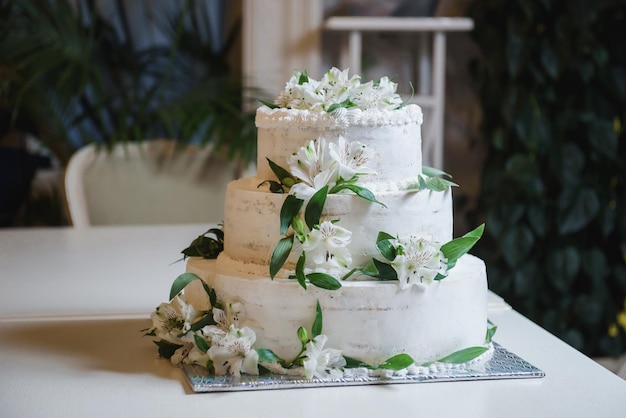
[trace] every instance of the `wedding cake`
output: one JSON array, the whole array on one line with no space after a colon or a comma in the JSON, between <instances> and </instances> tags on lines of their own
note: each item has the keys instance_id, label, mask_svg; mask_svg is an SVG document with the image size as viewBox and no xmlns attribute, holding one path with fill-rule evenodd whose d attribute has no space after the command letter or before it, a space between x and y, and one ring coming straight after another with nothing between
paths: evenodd
<instances>
[{"instance_id":1,"label":"wedding cake","mask_svg":"<svg viewBox=\"0 0 626 418\"><path fill-rule=\"evenodd\" d=\"M396 370L430 365L434 362L465 362L489 350L490 334L487 317L487 279L483 261L467 253L482 234L482 226L455 240L452 235L452 183L445 173L422 166L421 109L417 105L403 103L389 78L362 83L359 77L333 67L319 81L298 70L273 103L266 103L257 110L258 154L256 175L231 182L228 186L223 227L198 238L185 254L210 256L188 258L186 272L173 285L170 303L160 305L153 315L154 326L149 333L158 337L160 353L177 361L204 365L216 374L298 373L308 378L337 378L352 368Z\"/></svg>"}]
</instances>

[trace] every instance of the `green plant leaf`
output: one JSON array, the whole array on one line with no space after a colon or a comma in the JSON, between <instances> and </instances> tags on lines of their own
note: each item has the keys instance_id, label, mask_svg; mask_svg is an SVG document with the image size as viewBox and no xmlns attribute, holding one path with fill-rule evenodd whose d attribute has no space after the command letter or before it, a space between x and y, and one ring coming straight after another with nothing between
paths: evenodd
<instances>
[{"instance_id":1,"label":"green plant leaf","mask_svg":"<svg viewBox=\"0 0 626 418\"><path fill-rule=\"evenodd\" d=\"M341 283L336 279L332 276L325 273L314 272L307 275L306 276L310 283L318 287L329 290L336 290L342 287Z\"/></svg>"},{"instance_id":2,"label":"green plant leaf","mask_svg":"<svg viewBox=\"0 0 626 418\"><path fill-rule=\"evenodd\" d=\"M192 273L186 272L178 276L174 281L171 287L170 294L170 301L184 289L187 285L195 280L201 280L200 277Z\"/></svg>"},{"instance_id":3,"label":"green plant leaf","mask_svg":"<svg viewBox=\"0 0 626 418\"><path fill-rule=\"evenodd\" d=\"M272 280L282 267L288 258L293 246L293 242L294 236L291 234L281 239L277 244L272 254L270 262L270 276Z\"/></svg>"},{"instance_id":4,"label":"green plant leaf","mask_svg":"<svg viewBox=\"0 0 626 418\"><path fill-rule=\"evenodd\" d=\"M462 237L453 240L441 246L441 251L448 260L448 269L454 268L458 259L469 251L482 236L484 229L484 224L481 224L480 226L469 232Z\"/></svg>"},{"instance_id":5,"label":"green plant leaf","mask_svg":"<svg viewBox=\"0 0 626 418\"><path fill-rule=\"evenodd\" d=\"M561 202L561 221L559 225L559 233L563 235L570 233L576 232L585 227L596 216L599 211L600 207L599 199L596 191L586 188L579 191L573 202L566 204Z\"/></svg>"},{"instance_id":6,"label":"green plant leaf","mask_svg":"<svg viewBox=\"0 0 626 418\"><path fill-rule=\"evenodd\" d=\"M410 366L415 363L415 362L411 356L405 353L401 353L390 358L386 360L381 364L380 363L379 368L384 369L398 371L396 370L401 370Z\"/></svg>"},{"instance_id":7,"label":"green plant leaf","mask_svg":"<svg viewBox=\"0 0 626 418\"><path fill-rule=\"evenodd\" d=\"M285 192L285 191L282 184L276 181L270 180L265 180L258 185L257 188L259 188L267 184L270 190L270 192L275 193L281 194Z\"/></svg>"},{"instance_id":8,"label":"green plant leaf","mask_svg":"<svg viewBox=\"0 0 626 418\"><path fill-rule=\"evenodd\" d=\"M386 208L386 205L376 199L375 195L368 189L354 184L347 183L343 183L333 187L329 193L330 194L339 192L343 190L350 190L358 196L368 201L379 204Z\"/></svg>"},{"instance_id":9,"label":"green plant leaf","mask_svg":"<svg viewBox=\"0 0 626 418\"><path fill-rule=\"evenodd\" d=\"M444 191L452 187L459 187L456 183L448 180L436 177L429 177L425 178L421 177L419 179L420 189L424 189L431 190L439 192Z\"/></svg>"},{"instance_id":10,"label":"green plant leaf","mask_svg":"<svg viewBox=\"0 0 626 418\"><path fill-rule=\"evenodd\" d=\"M315 319L312 326L312 333L313 337L317 337L317 336L322 334L323 321L322 312L320 305L318 300L316 304L316 312Z\"/></svg>"},{"instance_id":11,"label":"green plant leaf","mask_svg":"<svg viewBox=\"0 0 626 418\"><path fill-rule=\"evenodd\" d=\"M295 183L295 179L290 172L278 165L273 162L273 161L266 157L266 158L271 169L276 176L278 180L281 184L289 184L289 187ZM290 180L285 181L289 178Z\"/></svg>"},{"instance_id":12,"label":"green plant leaf","mask_svg":"<svg viewBox=\"0 0 626 418\"><path fill-rule=\"evenodd\" d=\"M425 176L430 177L444 177L451 178L453 177L449 174L439 169L433 167L427 166L422 166L422 172Z\"/></svg>"},{"instance_id":13,"label":"green plant leaf","mask_svg":"<svg viewBox=\"0 0 626 418\"><path fill-rule=\"evenodd\" d=\"M272 351L273 350L267 349L256 349L256 351L258 355L258 359L259 363L278 363L283 364L286 362Z\"/></svg>"},{"instance_id":14,"label":"green plant leaf","mask_svg":"<svg viewBox=\"0 0 626 418\"><path fill-rule=\"evenodd\" d=\"M309 229L313 229L315 225L319 224L322 212L323 211L329 187L326 185L320 189L312 196L307 205L305 211L305 221Z\"/></svg>"},{"instance_id":15,"label":"green plant leaf","mask_svg":"<svg viewBox=\"0 0 626 418\"><path fill-rule=\"evenodd\" d=\"M191 331L197 331L209 325L215 325L216 321L214 320L212 312L208 312L210 313L205 314L201 319L193 323L190 328Z\"/></svg>"},{"instance_id":16,"label":"green plant leaf","mask_svg":"<svg viewBox=\"0 0 626 418\"><path fill-rule=\"evenodd\" d=\"M173 355L177 349L179 349L183 345L176 344L163 340L153 341L158 348L158 352L159 356L166 359L170 359Z\"/></svg>"},{"instance_id":17,"label":"green plant leaf","mask_svg":"<svg viewBox=\"0 0 626 418\"><path fill-rule=\"evenodd\" d=\"M389 264L380 261L376 259L371 259L360 271L364 274L382 281L398 280L397 273L393 267Z\"/></svg>"},{"instance_id":18,"label":"green plant leaf","mask_svg":"<svg viewBox=\"0 0 626 418\"><path fill-rule=\"evenodd\" d=\"M443 363L460 364L465 363L476 358L484 353L488 350L488 347L478 346L474 347L469 347L455 352L436 361Z\"/></svg>"},{"instance_id":19,"label":"green plant leaf","mask_svg":"<svg viewBox=\"0 0 626 418\"><path fill-rule=\"evenodd\" d=\"M298 85L302 85L308 82L309 80L308 73L306 69L300 73L300 75L298 79Z\"/></svg>"},{"instance_id":20,"label":"green plant leaf","mask_svg":"<svg viewBox=\"0 0 626 418\"><path fill-rule=\"evenodd\" d=\"M215 259L223 251L224 243L224 233L222 229L218 228L210 228L208 231L194 239L190 245L182 251L183 259L192 256L203 257L209 259ZM211 235L213 236L206 236Z\"/></svg>"},{"instance_id":21,"label":"green plant leaf","mask_svg":"<svg viewBox=\"0 0 626 418\"><path fill-rule=\"evenodd\" d=\"M346 108L347 109L355 106L355 104L349 99L347 99L340 103L334 103L326 109L326 112L331 113L338 109L342 108Z\"/></svg>"},{"instance_id":22,"label":"green plant leaf","mask_svg":"<svg viewBox=\"0 0 626 418\"><path fill-rule=\"evenodd\" d=\"M301 287L306 290L307 288L306 282L306 278L304 273L304 269L306 258L305 252L303 251L300 256L297 263L295 273L296 278Z\"/></svg>"},{"instance_id":23,"label":"green plant leaf","mask_svg":"<svg viewBox=\"0 0 626 418\"><path fill-rule=\"evenodd\" d=\"M193 335L195 344L199 350L205 353L209 350L210 347L208 343L205 339L200 336L196 334Z\"/></svg>"},{"instance_id":24,"label":"green plant leaf","mask_svg":"<svg viewBox=\"0 0 626 418\"><path fill-rule=\"evenodd\" d=\"M559 275L552 278L552 283L557 290L564 295L571 293L571 288L579 271L582 263L581 256L576 246L570 246L563 248L559 248L552 250L547 261L547 268L551 271L558 271Z\"/></svg>"},{"instance_id":25,"label":"green plant leaf","mask_svg":"<svg viewBox=\"0 0 626 418\"><path fill-rule=\"evenodd\" d=\"M489 344L493 341L493 337L495 334L497 330L497 326L492 323L492 322L488 320L488 324L486 336L485 340L485 344Z\"/></svg>"},{"instance_id":26,"label":"green plant leaf","mask_svg":"<svg viewBox=\"0 0 626 418\"><path fill-rule=\"evenodd\" d=\"M271 109L274 109L279 107L275 104L271 102L260 99L258 101L262 104L266 106Z\"/></svg>"},{"instance_id":27,"label":"green plant leaf","mask_svg":"<svg viewBox=\"0 0 626 418\"><path fill-rule=\"evenodd\" d=\"M291 224L294 217L297 216L304 202L304 200L297 198L292 195L287 195L281 207L280 216L280 233L281 235L285 234Z\"/></svg>"},{"instance_id":28,"label":"green plant leaf","mask_svg":"<svg viewBox=\"0 0 626 418\"><path fill-rule=\"evenodd\" d=\"M393 261L396 257L397 253L396 249L391 242L390 239L385 239L381 240L377 240L376 244L377 248L382 256L389 261ZM380 238L380 233L379 236Z\"/></svg>"},{"instance_id":29,"label":"green plant leaf","mask_svg":"<svg viewBox=\"0 0 626 418\"><path fill-rule=\"evenodd\" d=\"M343 356L346 361L346 368L355 368L364 367L370 369L375 368L371 365L359 360L347 356Z\"/></svg>"}]
</instances>

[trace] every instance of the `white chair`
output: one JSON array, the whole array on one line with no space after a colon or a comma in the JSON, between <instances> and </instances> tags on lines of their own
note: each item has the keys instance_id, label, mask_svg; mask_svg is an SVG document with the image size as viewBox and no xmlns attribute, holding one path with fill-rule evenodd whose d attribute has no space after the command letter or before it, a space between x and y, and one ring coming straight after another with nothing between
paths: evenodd
<instances>
[{"instance_id":1,"label":"white chair","mask_svg":"<svg viewBox=\"0 0 626 418\"><path fill-rule=\"evenodd\" d=\"M77 228L100 225L184 223L213 223L222 221L227 182L243 175L243 165L214 152L211 147L179 146L173 141L160 139L132 143L118 144L110 151L92 144L79 149L72 157L67 165L64 184L68 211L73 225Z\"/></svg>"}]
</instances>

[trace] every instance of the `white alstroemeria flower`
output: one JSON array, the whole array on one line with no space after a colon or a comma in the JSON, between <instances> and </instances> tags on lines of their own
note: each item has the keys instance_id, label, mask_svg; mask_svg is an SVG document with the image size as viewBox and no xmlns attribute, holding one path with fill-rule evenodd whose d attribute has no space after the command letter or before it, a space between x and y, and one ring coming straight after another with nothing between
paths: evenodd
<instances>
[{"instance_id":1,"label":"white alstroemeria flower","mask_svg":"<svg viewBox=\"0 0 626 418\"><path fill-rule=\"evenodd\" d=\"M348 78L348 69L342 71L334 67L328 71L320 81L319 91L324 91L325 99L324 110L328 110L328 108L334 104L339 104L349 99L349 90L359 85L360 81L360 77L355 74L352 78Z\"/></svg>"},{"instance_id":2,"label":"white alstroemeria flower","mask_svg":"<svg viewBox=\"0 0 626 418\"><path fill-rule=\"evenodd\" d=\"M187 343L182 346L178 348L170 358L171 364L176 366L186 361L189 354L193 347L194 347L192 343Z\"/></svg>"},{"instance_id":3,"label":"white alstroemeria flower","mask_svg":"<svg viewBox=\"0 0 626 418\"><path fill-rule=\"evenodd\" d=\"M370 166L375 156L374 152L363 144L357 141L348 142L343 136L339 136L338 143L329 143L329 157L338 162L338 176L348 181L356 175L364 175L377 174Z\"/></svg>"},{"instance_id":4,"label":"white alstroemeria flower","mask_svg":"<svg viewBox=\"0 0 626 418\"><path fill-rule=\"evenodd\" d=\"M397 255L391 264L398 274L399 286L403 289L412 284L418 284L427 285L431 283L435 277L439 274L445 275L447 270L447 260L440 251L440 245L428 236L411 236L407 239L397 241L396 246Z\"/></svg>"},{"instance_id":5,"label":"white alstroemeria flower","mask_svg":"<svg viewBox=\"0 0 626 418\"><path fill-rule=\"evenodd\" d=\"M179 335L183 332L184 320L178 309L170 303L161 303L151 315L154 330L157 338L173 343L181 345L182 341Z\"/></svg>"},{"instance_id":6,"label":"white alstroemeria flower","mask_svg":"<svg viewBox=\"0 0 626 418\"><path fill-rule=\"evenodd\" d=\"M189 351L185 359L184 358L184 363L189 364L193 364L202 366L206 368L210 359L207 353L200 350L194 345Z\"/></svg>"},{"instance_id":7,"label":"white alstroemeria flower","mask_svg":"<svg viewBox=\"0 0 626 418\"><path fill-rule=\"evenodd\" d=\"M379 81L362 84L359 76L355 75L349 78L348 69L342 71L336 68L332 68L318 81L309 77L307 82L300 84L300 79L303 73L297 70L286 84L284 89L273 102L278 107L314 111L328 111L334 104L341 104L349 100L351 107L355 105L362 110L373 109L394 109L400 106L402 102L400 97L396 92L397 84L392 82L386 77L382 77Z\"/></svg>"},{"instance_id":8,"label":"white alstroemeria flower","mask_svg":"<svg viewBox=\"0 0 626 418\"><path fill-rule=\"evenodd\" d=\"M210 344L214 338L221 338L228 332L231 326L238 328L240 323L245 317L245 308L243 304L238 302L230 303L226 305L225 310L218 308L213 308L213 318L216 323L215 325L209 325L204 327L200 330L200 334L207 339Z\"/></svg>"},{"instance_id":9,"label":"white alstroemeria flower","mask_svg":"<svg viewBox=\"0 0 626 418\"><path fill-rule=\"evenodd\" d=\"M179 307L182 319L183 319L183 332L188 332L191 328L192 324L203 315L195 309L192 304L187 303L184 299L179 296L176 296L176 301Z\"/></svg>"},{"instance_id":10,"label":"white alstroemeria flower","mask_svg":"<svg viewBox=\"0 0 626 418\"><path fill-rule=\"evenodd\" d=\"M402 101L401 97L395 92L396 90L397 84L390 81L387 77L382 77L379 82L375 84L372 80L355 88L351 97L352 102L360 108L365 110L372 109L378 109L382 110L386 109L391 110L396 108L401 105Z\"/></svg>"},{"instance_id":11,"label":"white alstroemeria flower","mask_svg":"<svg viewBox=\"0 0 626 418\"><path fill-rule=\"evenodd\" d=\"M252 347L256 339L256 336L253 330L247 327L239 329L231 325L228 331L222 336L214 336L212 345L207 352L208 356L213 363L214 368L217 375L224 375L229 374L234 376L238 376L242 373L254 375L258 375L258 353Z\"/></svg>"},{"instance_id":12,"label":"white alstroemeria flower","mask_svg":"<svg viewBox=\"0 0 626 418\"><path fill-rule=\"evenodd\" d=\"M329 348L323 349L328 337L324 335L318 335L306 344L304 353L303 354L306 358L303 363L306 378L311 379L314 377L321 379L334 379L343 377L343 372L339 368L346 366L346 361L339 350Z\"/></svg>"},{"instance_id":13,"label":"white alstroemeria flower","mask_svg":"<svg viewBox=\"0 0 626 418\"><path fill-rule=\"evenodd\" d=\"M288 158L288 162L292 175L303 181L291 187L290 193L302 199L306 200L312 196L315 192L326 185L333 186L337 178L337 162L328 156L326 141L322 136L320 138L310 141L309 145L302 147L294 154Z\"/></svg>"},{"instance_id":14,"label":"white alstroemeria flower","mask_svg":"<svg viewBox=\"0 0 626 418\"><path fill-rule=\"evenodd\" d=\"M319 81L309 78L309 81L299 84L302 73L297 70L286 84L285 89L274 99L274 104L280 107L287 108L305 110L318 111L323 110L323 104L325 100L324 96L324 92L319 89Z\"/></svg>"},{"instance_id":15,"label":"white alstroemeria flower","mask_svg":"<svg viewBox=\"0 0 626 418\"><path fill-rule=\"evenodd\" d=\"M307 254L307 264L313 264L317 266L321 266L347 268L350 264L352 260L351 255L347 247L351 241L351 231L348 230L329 221L323 221L318 228L314 228L307 236L302 245Z\"/></svg>"}]
</instances>

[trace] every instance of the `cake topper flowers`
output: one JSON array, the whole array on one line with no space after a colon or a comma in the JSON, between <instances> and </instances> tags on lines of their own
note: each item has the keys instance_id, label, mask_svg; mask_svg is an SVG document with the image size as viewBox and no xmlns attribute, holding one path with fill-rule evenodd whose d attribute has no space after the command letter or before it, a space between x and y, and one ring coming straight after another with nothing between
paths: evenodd
<instances>
[{"instance_id":1,"label":"cake topper flowers","mask_svg":"<svg viewBox=\"0 0 626 418\"><path fill-rule=\"evenodd\" d=\"M362 84L359 75L349 76L349 69L341 70L333 67L319 80L311 79L306 70L302 71L296 70L291 78L286 84L285 88L275 99L273 103L262 101L262 103L271 108L283 108L303 110L332 112L341 108L367 110L371 109L390 110L396 109L404 105L400 95L396 93L397 85L387 77L383 77L377 81L369 81Z\"/></svg>"}]
</instances>

